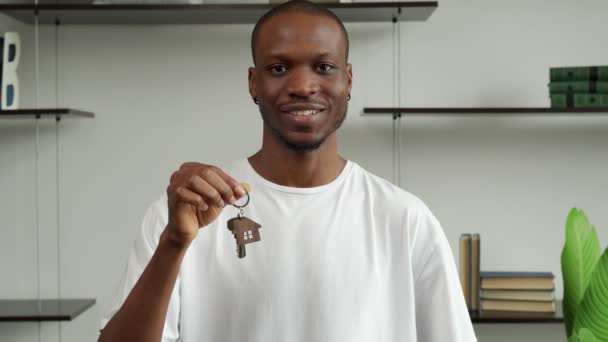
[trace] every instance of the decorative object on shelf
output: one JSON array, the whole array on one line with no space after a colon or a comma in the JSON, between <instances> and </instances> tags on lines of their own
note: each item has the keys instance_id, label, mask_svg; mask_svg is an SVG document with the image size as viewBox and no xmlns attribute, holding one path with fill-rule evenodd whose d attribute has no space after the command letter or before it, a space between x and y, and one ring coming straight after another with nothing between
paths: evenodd
<instances>
[{"instance_id":1,"label":"decorative object on shelf","mask_svg":"<svg viewBox=\"0 0 608 342\"><path fill-rule=\"evenodd\" d=\"M520 290L554 290L554 275L550 272L521 272L499 271L486 271L480 272L481 284L481 289Z\"/></svg>"},{"instance_id":2,"label":"decorative object on shelf","mask_svg":"<svg viewBox=\"0 0 608 342\"><path fill-rule=\"evenodd\" d=\"M554 323L563 324L562 308L561 310L562 302L557 300L556 305L556 312L536 312L514 311L478 311L470 313L471 318L474 323L542 323L540 324L549 323Z\"/></svg>"},{"instance_id":3,"label":"decorative object on shelf","mask_svg":"<svg viewBox=\"0 0 608 342\"><path fill-rule=\"evenodd\" d=\"M547 315L554 316L556 311L556 304L554 292L554 275L550 272L480 272L480 286L481 290L480 299L480 310L487 315L492 315L492 312L521 312L546 313Z\"/></svg>"},{"instance_id":4,"label":"decorative object on shelf","mask_svg":"<svg viewBox=\"0 0 608 342\"><path fill-rule=\"evenodd\" d=\"M549 272L480 272L480 261L481 257L480 248L481 243L480 234L462 233L460 239L460 280L472 323L563 323L561 302L556 301L554 290L554 275Z\"/></svg>"},{"instance_id":5,"label":"decorative object on shelf","mask_svg":"<svg viewBox=\"0 0 608 342\"><path fill-rule=\"evenodd\" d=\"M554 292L554 275L550 272L480 272L480 234L461 234L460 243L460 277L466 302L472 317L483 323L494 319L507 322L521 322L527 319L554 322L561 319L555 315L557 310Z\"/></svg>"},{"instance_id":6,"label":"decorative object on shelf","mask_svg":"<svg viewBox=\"0 0 608 342\"><path fill-rule=\"evenodd\" d=\"M608 106L608 66L577 66L573 67L554 67L550 68L550 83L548 84L552 108L587 108L604 107Z\"/></svg>"},{"instance_id":7,"label":"decorative object on shelf","mask_svg":"<svg viewBox=\"0 0 608 342\"><path fill-rule=\"evenodd\" d=\"M554 300L547 301L527 300L501 300L483 299L480 304L482 311L507 311L530 312L541 312L554 313L556 309L555 302Z\"/></svg>"},{"instance_id":8,"label":"decorative object on shelf","mask_svg":"<svg viewBox=\"0 0 608 342\"><path fill-rule=\"evenodd\" d=\"M18 109L19 105L19 80L17 74L17 70L20 58L21 44L19 34L16 32L7 32L0 39L1 56L2 56L0 68L1 79L0 100L0 108L3 110L11 110Z\"/></svg>"},{"instance_id":9,"label":"decorative object on shelf","mask_svg":"<svg viewBox=\"0 0 608 342\"><path fill-rule=\"evenodd\" d=\"M596 108L608 107L608 94L585 94L567 93L563 94L551 94L551 106L554 108Z\"/></svg>"},{"instance_id":10,"label":"decorative object on shelf","mask_svg":"<svg viewBox=\"0 0 608 342\"><path fill-rule=\"evenodd\" d=\"M605 304L608 300L608 248L602 252L595 227L591 225L585 213L577 208L572 208L566 222L566 237L561 256L561 263L564 286L564 299L563 310L565 327L569 342L608 341L608 308Z\"/></svg>"},{"instance_id":11,"label":"decorative object on shelf","mask_svg":"<svg viewBox=\"0 0 608 342\"><path fill-rule=\"evenodd\" d=\"M543 291L539 290L498 290L488 289L486 290L480 290L480 297L484 299L501 300L512 300L535 301L551 301L555 300L554 290Z\"/></svg>"},{"instance_id":12,"label":"decorative object on shelf","mask_svg":"<svg viewBox=\"0 0 608 342\"><path fill-rule=\"evenodd\" d=\"M582 66L560 67L554 67L550 68L550 81L589 81L608 80L608 65L604 66Z\"/></svg>"},{"instance_id":13,"label":"decorative object on shelf","mask_svg":"<svg viewBox=\"0 0 608 342\"><path fill-rule=\"evenodd\" d=\"M472 245L471 252L471 308L473 312L479 310L480 294L480 234L472 234L471 247Z\"/></svg>"},{"instance_id":14,"label":"decorative object on shelf","mask_svg":"<svg viewBox=\"0 0 608 342\"><path fill-rule=\"evenodd\" d=\"M549 83L550 94L569 93L601 93L608 94L608 80L606 81L557 81Z\"/></svg>"},{"instance_id":15,"label":"decorative object on shelf","mask_svg":"<svg viewBox=\"0 0 608 342\"><path fill-rule=\"evenodd\" d=\"M479 308L479 290L480 256L480 234L475 234L463 233L460 238L460 279L466 303L469 311L477 311Z\"/></svg>"},{"instance_id":16,"label":"decorative object on shelf","mask_svg":"<svg viewBox=\"0 0 608 342\"><path fill-rule=\"evenodd\" d=\"M460 277L461 285L467 307L471 312L471 239L472 241L471 235L466 233L460 235Z\"/></svg>"}]
</instances>

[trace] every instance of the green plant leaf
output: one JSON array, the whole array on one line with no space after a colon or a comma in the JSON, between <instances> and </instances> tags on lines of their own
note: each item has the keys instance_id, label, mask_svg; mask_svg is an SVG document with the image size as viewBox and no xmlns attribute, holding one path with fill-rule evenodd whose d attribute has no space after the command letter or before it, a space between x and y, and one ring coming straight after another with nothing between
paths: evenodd
<instances>
[{"instance_id":1,"label":"green plant leaf","mask_svg":"<svg viewBox=\"0 0 608 342\"><path fill-rule=\"evenodd\" d=\"M562 272L564 285L563 306L564 320L568 337L574 332L572 330L577 311L591 277L594 268L600 257L601 249L595 228L589 222L583 211L574 207L569 213L566 224L566 239L564 247L562 251L561 260Z\"/></svg>"},{"instance_id":2,"label":"green plant leaf","mask_svg":"<svg viewBox=\"0 0 608 342\"><path fill-rule=\"evenodd\" d=\"M568 338L568 342L596 342L597 340L591 331L585 328L581 328L577 335L576 331Z\"/></svg>"},{"instance_id":3,"label":"green plant leaf","mask_svg":"<svg viewBox=\"0 0 608 342\"><path fill-rule=\"evenodd\" d=\"M595 337L599 341L608 342L608 249L606 249L597 264L591 276L590 282L578 307L573 327L574 331L579 331L579 339L583 328L588 329Z\"/></svg>"},{"instance_id":4,"label":"green plant leaf","mask_svg":"<svg viewBox=\"0 0 608 342\"><path fill-rule=\"evenodd\" d=\"M578 341L581 342L594 342L598 341L595 336L590 330L585 328L581 328L579 331L578 336Z\"/></svg>"}]
</instances>

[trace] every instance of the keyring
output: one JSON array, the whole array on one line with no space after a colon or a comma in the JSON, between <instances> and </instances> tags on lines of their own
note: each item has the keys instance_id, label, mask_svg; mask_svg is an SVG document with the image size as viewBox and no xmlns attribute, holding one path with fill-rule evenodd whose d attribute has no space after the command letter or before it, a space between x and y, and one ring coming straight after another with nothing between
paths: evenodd
<instances>
[{"instance_id":1,"label":"keyring","mask_svg":"<svg viewBox=\"0 0 608 342\"><path fill-rule=\"evenodd\" d=\"M239 213L237 216L239 219L243 217L244 215L244 210L243 208L247 206L250 200L250 196L248 191L245 189L244 189L246 193L247 197L247 201L242 205L233 204L231 205L238 209L239 209Z\"/></svg>"},{"instance_id":2,"label":"keyring","mask_svg":"<svg viewBox=\"0 0 608 342\"><path fill-rule=\"evenodd\" d=\"M245 204L241 205L231 204L235 207L239 209L241 209L247 206L249 202L250 198L249 192L245 189L244 189L246 193L247 197L247 200Z\"/></svg>"}]
</instances>

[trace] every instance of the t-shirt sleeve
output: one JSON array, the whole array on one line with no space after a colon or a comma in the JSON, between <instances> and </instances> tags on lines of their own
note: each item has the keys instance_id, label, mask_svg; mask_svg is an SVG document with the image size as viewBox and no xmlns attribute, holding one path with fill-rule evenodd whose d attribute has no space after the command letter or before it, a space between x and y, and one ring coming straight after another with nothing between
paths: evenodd
<instances>
[{"instance_id":1,"label":"t-shirt sleeve","mask_svg":"<svg viewBox=\"0 0 608 342\"><path fill-rule=\"evenodd\" d=\"M149 207L143 219L141 229L135 241L129 256L125 272L120 285L108 312L102 319L100 329L103 329L108 322L120 308L145 269L154 253L159 242L160 236L166 225L167 221L167 214L166 197L164 196ZM180 276L178 275L175 286L173 290L168 309L163 332L162 342L176 342L179 338L180 286Z\"/></svg>"},{"instance_id":2,"label":"t-shirt sleeve","mask_svg":"<svg viewBox=\"0 0 608 342\"><path fill-rule=\"evenodd\" d=\"M418 342L473 342L477 341L463 295L455 262L451 249L440 224L425 206L421 213L409 223L415 227L413 253L413 266L416 307L416 325Z\"/></svg>"}]
</instances>

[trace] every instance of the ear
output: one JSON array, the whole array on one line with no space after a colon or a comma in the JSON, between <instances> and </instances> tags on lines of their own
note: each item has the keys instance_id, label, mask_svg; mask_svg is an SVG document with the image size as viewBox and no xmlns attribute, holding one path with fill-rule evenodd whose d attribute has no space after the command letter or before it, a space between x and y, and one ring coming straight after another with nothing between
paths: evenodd
<instances>
[{"instance_id":1,"label":"ear","mask_svg":"<svg viewBox=\"0 0 608 342\"><path fill-rule=\"evenodd\" d=\"M255 67L250 67L248 70L248 76L249 92L251 97L253 98L257 96L256 88L255 85L256 75L256 71Z\"/></svg>"},{"instance_id":2,"label":"ear","mask_svg":"<svg viewBox=\"0 0 608 342\"><path fill-rule=\"evenodd\" d=\"M347 73L348 81L348 94L352 93L351 92L352 86L352 65L351 63L347 63L346 69Z\"/></svg>"}]
</instances>

